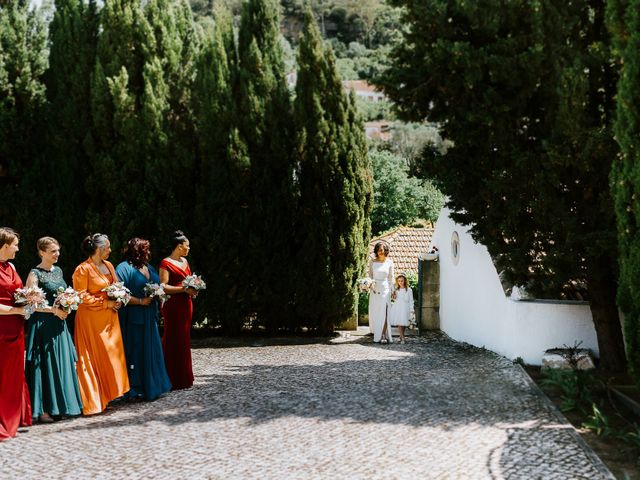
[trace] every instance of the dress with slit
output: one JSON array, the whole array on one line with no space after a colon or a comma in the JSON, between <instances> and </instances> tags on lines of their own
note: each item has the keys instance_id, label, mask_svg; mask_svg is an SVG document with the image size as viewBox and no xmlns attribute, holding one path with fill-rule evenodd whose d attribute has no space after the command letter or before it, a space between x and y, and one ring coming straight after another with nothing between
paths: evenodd
<instances>
[{"instance_id":1,"label":"dress with slit","mask_svg":"<svg viewBox=\"0 0 640 480\"><path fill-rule=\"evenodd\" d=\"M24 337L24 318L20 315L0 315L0 440L15 437L20 426L28 426L32 424L30 399L24 371L24 354L25 350ZM14 297L15 290L23 287L23 283L14 266L9 262L0 262L0 305L15 306Z\"/></svg>"}]
</instances>

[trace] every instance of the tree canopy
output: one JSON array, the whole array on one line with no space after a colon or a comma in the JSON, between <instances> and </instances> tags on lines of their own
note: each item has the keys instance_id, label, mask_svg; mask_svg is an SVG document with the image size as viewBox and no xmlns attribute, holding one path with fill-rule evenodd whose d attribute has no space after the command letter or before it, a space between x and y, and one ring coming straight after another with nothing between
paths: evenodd
<instances>
[{"instance_id":1,"label":"tree canopy","mask_svg":"<svg viewBox=\"0 0 640 480\"><path fill-rule=\"evenodd\" d=\"M435 149L426 149L420 168L441 186L456 221L470 226L473 238L486 245L506 280L525 286L538 296L559 297L567 280L579 278L587 281L603 367L622 370L625 363L620 325L615 302L616 278L616 243L612 202L608 187L609 170L618 150L611 131L617 73L612 64L610 39L604 23L604 1L552 2L511 1L462 2L453 0L432 0L417 2L397 0L393 4L405 7L406 32L393 53L393 64L380 81L405 120L438 122L443 136L454 144L444 153Z\"/></svg>"}]
</instances>

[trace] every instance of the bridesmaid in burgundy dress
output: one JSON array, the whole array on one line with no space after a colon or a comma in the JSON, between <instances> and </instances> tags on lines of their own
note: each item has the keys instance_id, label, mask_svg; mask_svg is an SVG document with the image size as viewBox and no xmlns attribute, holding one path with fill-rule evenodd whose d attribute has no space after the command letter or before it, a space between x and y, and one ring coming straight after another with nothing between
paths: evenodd
<instances>
[{"instance_id":1,"label":"bridesmaid in burgundy dress","mask_svg":"<svg viewBox=\"0 0 640 480\"><path fill-rule=\"evenodd\" d=\"M2 227L0 231L0 440L15 437L19 426L31 426L31 408L24 370L24 355L25 351L24 338L24 309L14 305L14 293L16 289L23 287L23 283L14 266L8 261L15 258L18 249L19 238L16 232L9 228Z\"/></svg>"},{"instance_id":2,"label":"bridesmaid in burgundy dress","mask_svg":"<svg viewBox=\"0 0 640 480\"><path fill-rule=\"evenodd\" d=\"M191 274L188 262L185 258L188 254L190 249L189 241L182 231L175 231L171 238L172 251L169 257L163 259L159 266L160 282L165 285L165 292L171 296L162 306L162 314L164 321L164 330L162 342L167 372L174 390L192 387L194 379L192 368L190 341L190 332L193 308L192 299L197 292L193 289L183 287L182 283L186 276Z\"/></svg>"}]
</instances>

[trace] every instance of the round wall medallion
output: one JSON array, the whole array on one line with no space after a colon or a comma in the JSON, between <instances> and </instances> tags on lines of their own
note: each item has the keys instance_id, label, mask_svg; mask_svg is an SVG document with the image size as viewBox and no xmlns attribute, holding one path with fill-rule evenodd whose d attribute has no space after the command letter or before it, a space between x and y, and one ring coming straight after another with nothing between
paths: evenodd
<instances>
[{"instance_id":1,"label":"round wall medallion","mask_svg":"<svg viewBox=\"0 0 640 480\"><path fill-rule=\"evenodd\" d=\"M451 252L453 264L456 265L459 263L460 253L460 242L458 233L455 230L452 235L451 242Z\"/></svg>"}]
</instances>

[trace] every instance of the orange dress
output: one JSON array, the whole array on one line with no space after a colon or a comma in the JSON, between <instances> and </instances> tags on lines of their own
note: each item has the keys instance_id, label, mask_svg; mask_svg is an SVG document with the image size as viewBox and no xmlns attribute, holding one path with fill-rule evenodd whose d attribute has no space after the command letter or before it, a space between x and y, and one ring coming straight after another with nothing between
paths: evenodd
<instances>
[{"instance_id":1,"label":"orange dress","mask_svg":"<svg viewBox=\"0 0 640 480\"><path fill-rule=\"evenodd\" d=\"M100 290L117 281L113 265L107 261L103 262L109 268L110 275L102 274L89 258L77 267L73 275L73 287L79 291L84 291L83 300L77 311L75 321L75 341L78 358L76 367L83 407L83 414L88 415L102 412L110 401L123 395L130 389L118 313L107 306L108 295Z\"/></svg>"}]
</instances>

